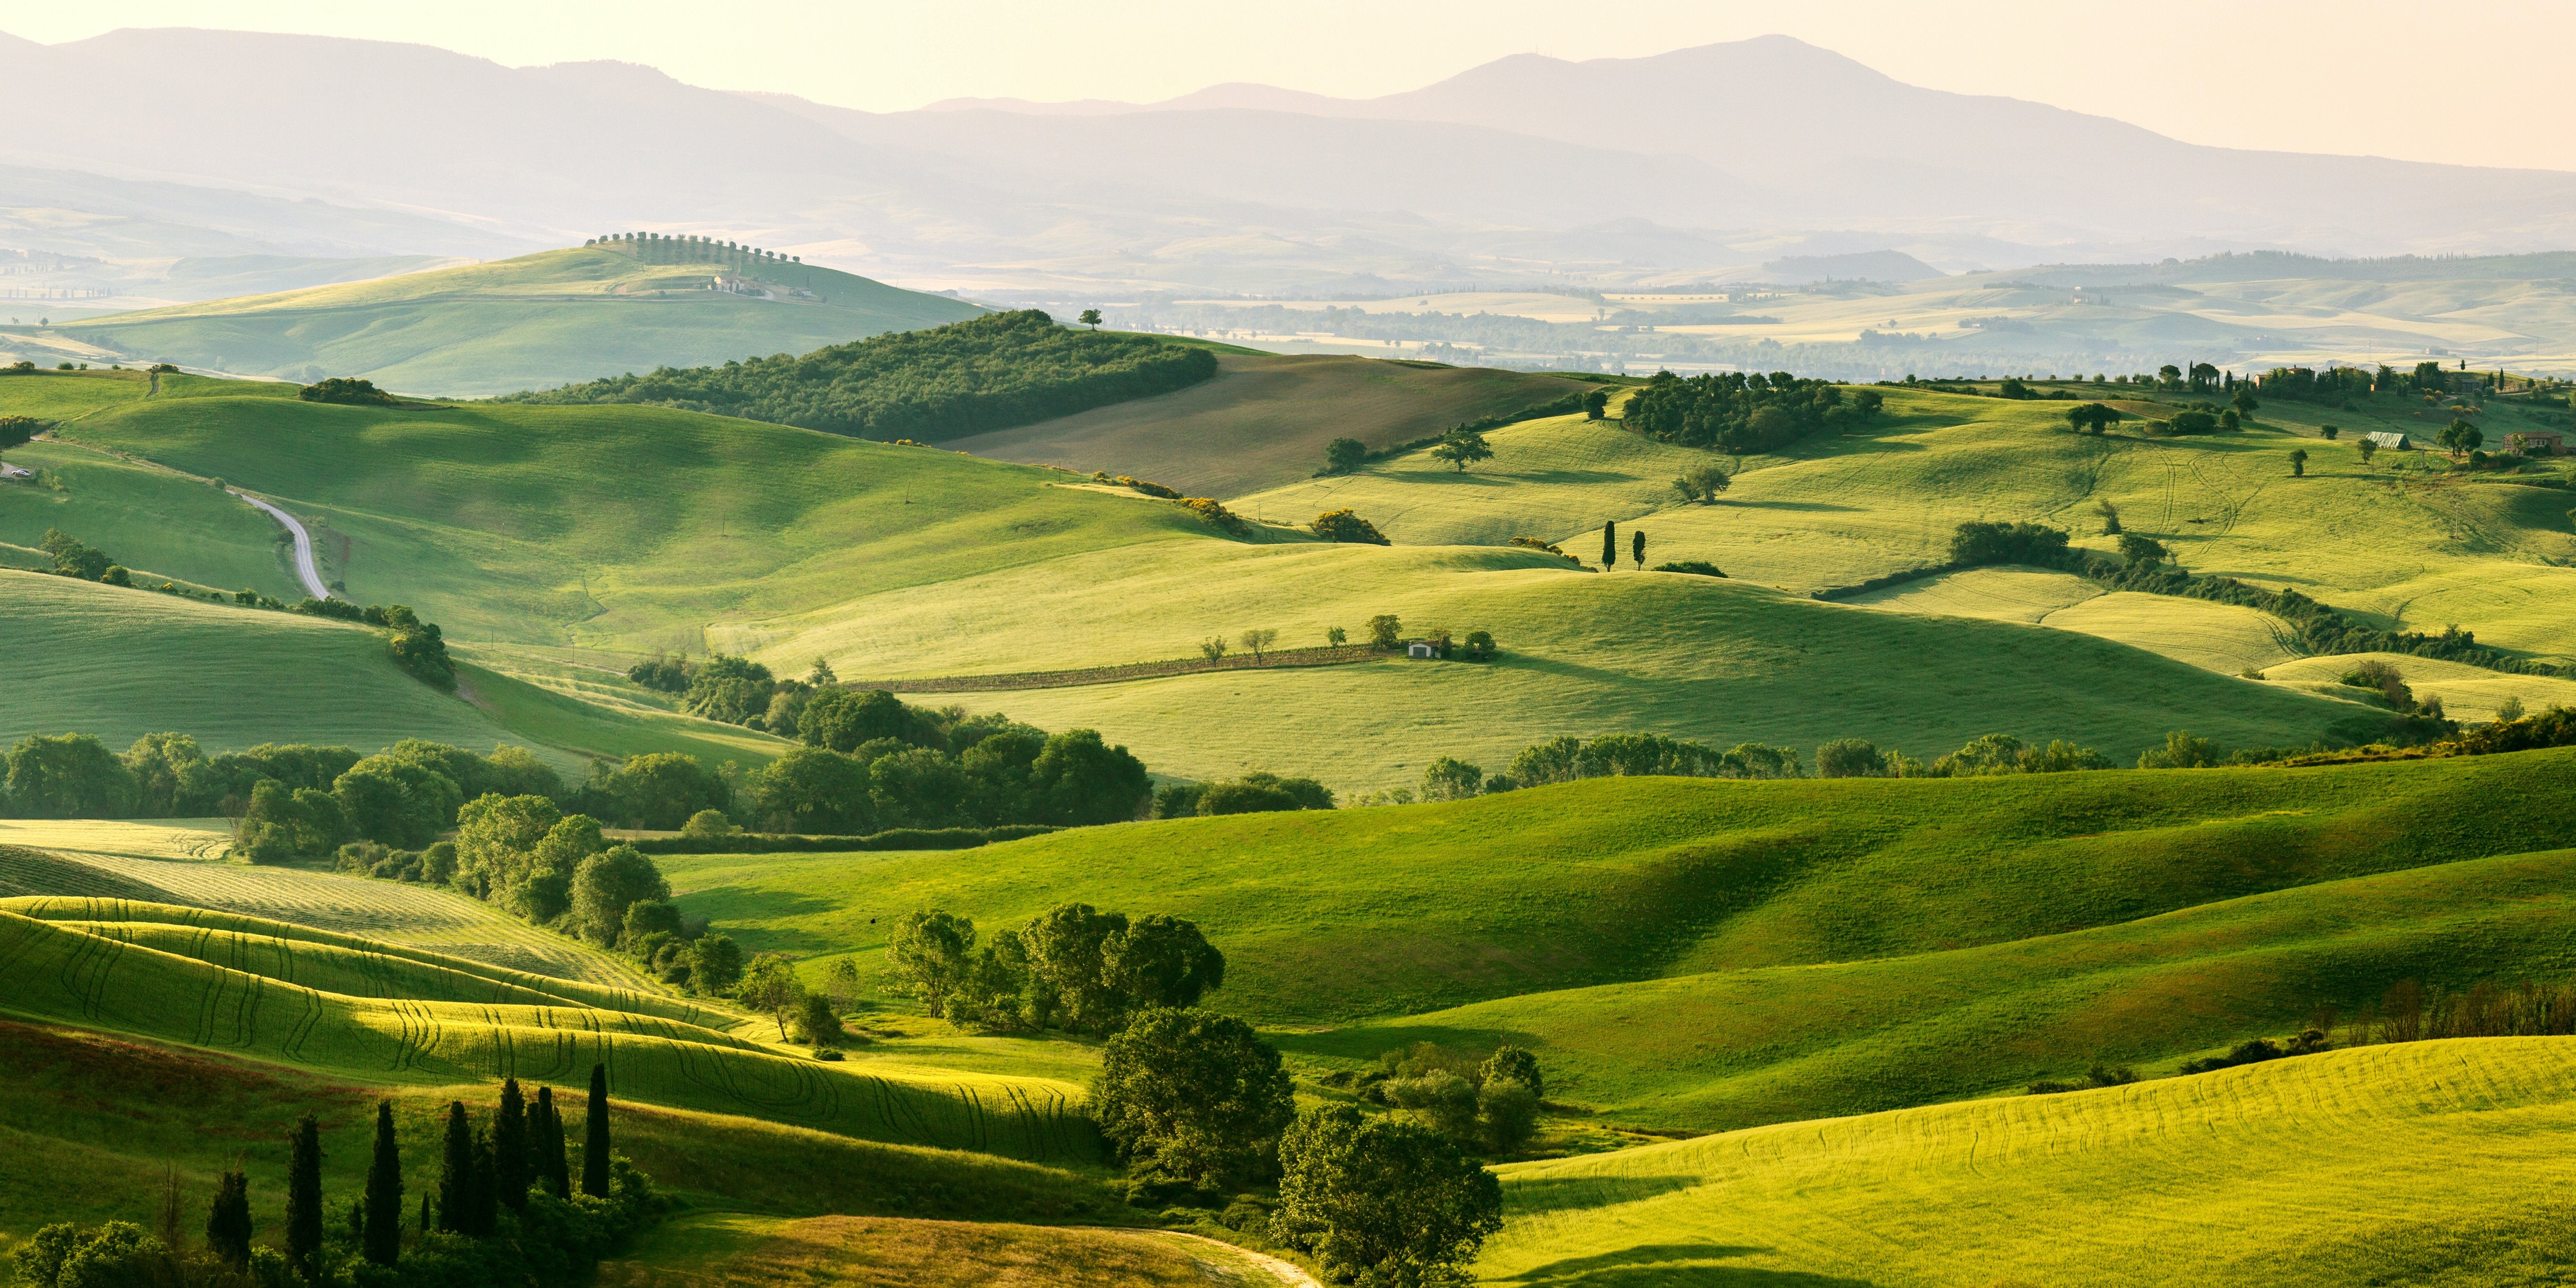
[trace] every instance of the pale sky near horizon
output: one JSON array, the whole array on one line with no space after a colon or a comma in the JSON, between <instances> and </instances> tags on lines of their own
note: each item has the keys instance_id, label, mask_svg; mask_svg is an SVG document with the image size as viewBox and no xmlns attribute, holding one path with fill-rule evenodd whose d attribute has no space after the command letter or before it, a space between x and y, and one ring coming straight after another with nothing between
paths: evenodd
<instances>
[{"instance_id":1,"label":"pale sky near horizon","mask_svg":"<svg viewBox=\"0 0 2576 1288\"><path fill-rule=\"evenodd\" d=\"M1413 89L1510 53L1536 52L1569 59L1631 57L1779 32L1834 50L1908 83L1964 93L1999 94L2117 118L2193 143L2576 171L2576 124L2565 70L2576 41L2576 4L2561 0L2459 0L2439 6L2378 0L2169 0L2148 4L2037 0L1631 0L1609 5L1542 0L1292 0L1261 5L1214 0L936 0L731 0L723 4L621 0L11 0L0 29L45 44L79 39L122 27L191 26L420 42L517 66L597 59L646 63L695 86L788 92L833 105L892 112L955 96L1155 101L1221 82L1252 81L1354 98Z\"/></svg>"}]
</instances>

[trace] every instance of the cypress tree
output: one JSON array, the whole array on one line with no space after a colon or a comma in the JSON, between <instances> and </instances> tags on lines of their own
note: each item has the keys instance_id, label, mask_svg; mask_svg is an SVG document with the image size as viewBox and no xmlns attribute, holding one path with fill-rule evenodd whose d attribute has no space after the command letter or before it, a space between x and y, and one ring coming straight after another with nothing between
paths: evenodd
<instances>
[{"instance_id":1,"label":"cypress tree","mask_svg":"<svg viewBox=\"0 0 2576 1288\"><path fill-rule=\"evenodd\" d=\"M417 1228L421 1235L426 1236L434 1227L431 1194L425 1189L420 1198L420 1209Z\"/></svg>"},{"instance_id":2,"label":"cypress tree","mask_svg":"<svg viewBox=\"0 0 2576 1288\"><path fill-rule=\"evenodd\" d=\"M1632 533L1632 551L1635 564L1641 571L1647 543L1646 536L1640 529Z\"/></svg>"},{"instance_id":3,"label":"cypress tree","mask_svg":"<svg viewBox=\"0 0 2576 1288\"><path fill-rule=\"evenodd\" d=\"M205 1230L207 1247L220 1261L238 1271L247 1267L254 1230L247 1195L247 1177L239 1170L227 1170L221 1174L217 1194L210 1209Z\"/></svg>"},{"instance_id":4,"label":"cypress tree","mask_svg":"<svg viewBox=\"0 0 2576 1288\"><path fill-rule=\"evenodd\" d=\"M462 1101L453 1101L448 1114L439 1187L439 1230L465 1234L470 1207L473 1163L472 1137Z\"/></svg>"},{"instance_id":5,"label":"cypress tree","mask_svg":"<svg viewBox=\"0 0 2576 1288\"><path fill-rule=\"evenodd\" d=\"M1602 563L1606 569L1614 569L1618 561L1617 533L1615 521L1606 523L1603 532Z\"/></svg>"},{"instance_id":6,"label":"cypress tree","mask_svg":"<svg viewBox=\"0 0 2576 1288\"><path fill-rule=\"evenodd\" d=\"M520 1087L513 1076L506 1079L492 1130L498 1202L515 1211L524 1211L529 1181L529 1143L528 1120Z\"/></svg>"},{"instance_id":7,"label":"cypress tree","mask_svg":"<svg viewBox=\"0 0 2576 1288\"><path fill-rule=\"evenodd\" d=\"M569 1196L566 1144L560 1112L548 1086L539 1090L537 1106L543 1127L531 1134L531 1143L535 1153L531 1168L532 1175L540 1179L549 1193L560 1200Z\"/></svg>"},{"instance_id":8,"label":"cypress tree","mask_svg":"<svg viewBox=\"0 0 2576 1288\"><path fill-rule=\"evenodd\" d=\"M479 1238L490 1238L496 1233L499 1191L492 1137L489 1129L478 1129L474 1134L472 1200L469 1233Z\"/></svg>"},{"instance_id":9,"label":"cypress tree","mask_svg":"<svg viewBox=\"0 0 2576 1288\"><path fill-rule=\"evenodd\" d=\"M287 1208L287 1239L289 1264L308 1281L319 1282L322 1270L319 1260L324 1236L321 1182L321 1151L316 1117L308 1112L296 1125L291 1144Z\"/></svg>"},{"instance_id":10,"label":"cypress tree","mask_svg":"<svg viewBox=\"0 0 2576 1288\"><path fill-rule=\"evenodd\" d=\"M368 1262L389 1267L398 1260L402 1212L402 1183L400 1162L391 1101L381 1101L379 1109L364 1202L365 1221L362 1233L362 1250Z\"/></svg>"},{"instance_id":11,"label":"cypress tree","mask_svg":"<svg viewBox=\"0 0 2576 1288\"><path fill-rule=\"evenodd\" d=\"M605 1065L596 1063L591 1076L585 1128L585 1154L582 1193L604 1199L608 1197L610 1188L608 1102L608 1079Z\"/></svg>"}]
</instances>

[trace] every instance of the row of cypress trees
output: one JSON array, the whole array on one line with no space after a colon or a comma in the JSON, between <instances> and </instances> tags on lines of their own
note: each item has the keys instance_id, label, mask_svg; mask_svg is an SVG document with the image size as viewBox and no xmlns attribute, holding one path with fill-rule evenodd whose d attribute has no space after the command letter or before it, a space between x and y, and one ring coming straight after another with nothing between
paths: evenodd
<instances>
[{"instance_id":1,"label":"row of cypress trees","mask_svg":"<svg viewBox=\"0 0 2576 1288\"><path fill-rule=\"evenodd\" d=\"M422 1193L418 1226L484 1239L496 1234L501 1207L524 1212L531 1188L541 1186L558 1198L570 1198L572 1187L564 1125L550 1087L541 1087L531 1106L514 1077L505 1080L497 1112L488 1127L473 1127L462 1100L450 1104L434 1212L430 1193ZM400 1258L404 1206L402 1169L391 1101L380 1102L364 1198L351 1212L352 1230L367 1261L387 1267ZM319 1281L324 1233L319 1126L309 1113L298 1122L291 1140L288 1184L287 1239L289 1264L308 1282ZM223 1261L240 1267L249 1261L252 1230L245 1174L231 1170L222 1175L206 1229L208 1247ZM600 1063L590 1075L581 1193L603 1200L610 1195L610 1149L607 1071Z\"/></svg>"}]
</instances>

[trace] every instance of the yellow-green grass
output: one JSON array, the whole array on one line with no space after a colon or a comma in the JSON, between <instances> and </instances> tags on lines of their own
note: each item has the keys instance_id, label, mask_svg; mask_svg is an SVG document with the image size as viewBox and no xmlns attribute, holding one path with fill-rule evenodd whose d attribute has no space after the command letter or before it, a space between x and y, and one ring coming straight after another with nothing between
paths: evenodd
<instances>
[{"instance_id":1,"label":"yellow-green grass","mask_svg":"<svg viewBox=\"0 0 2576 1288\"><path fill-rule=\"evenodd\" d=\"M2276 663L2264 672L2268 681L2328 691L2340 686L2340 679L2366 661L2376 661L2396 668L2418 698L2439 697L2451 719L2465 721L2490 721L2505 701L2518 699L2529 714L2554 706L2576 707L2576 681L2550 677L2503 673L2464 664L2408 655L2380 653L2310 657Z\"/></svg>"},{"instance_id":2,"label":"yellow-green grass","mask_svg":"<svg viewBox=\"0 0 2576 1288\"><path fill-rule=\"evenodd\" d=\"M646 265L613 250L577 247L493 262L273 294L184 304L67 324L58 330L141 360L165 360L247 374L309 380L324 375L368 377L386 388L440 394L493 394L668 366L696 366L776 353L799 353L888 331L932 326L976 316L982 310L957 300L914 292L818 266L766 265L746 275L811 292L818 298L763 299L706 289L717 268L711 265Z\"/></svg>"},{"instance_id":3,"label":"yellow-green grass","mask_svg":"<svg viewBox=\"0 0 2576 1288\"><path fill-rule=\"evenodd\" d=\"M1412 1013L1548 990L1754 968L1858 961L1972 947L2119 923L2252 894L2439 863L2576 843L2576 804L2566 791L2576 750L2300 770L2109 771L1971 779L1750 782L1649 778L1599 779L1448 804L1226 817L1082 829L966 852L661 857L685 910L709 916L748 947L798 954L810 971L846 953L872 981L897 918L918 907L944 908L991 928L1015 925L1060 901L1192 919L1230 958L1219 1006L1269 1025L1307 1025Z\"/></svg>"},{"instance_id":4,"label":"yellow-green grass","mask_svg":"<svg viewBox=\"0 0 2576 1288\"><path fill-rule=\"evenodd\" d=\"M609 1288L750 1288L789 1283L818 1288L865 1285L933 1288L995 1285L1004 1288L1203 1288L1210 1284L1273 1288L1281 1281L1226 1246L1169 1232L852 1216L789 1218L724 1213L686 1215L653 1229L632 1253L602 1266L598 1282Z\"/></svg>"},{"instance_id":5,"label":"yellow-green grass","mask_svg":"<svg viewBox=\"0 0 2576 1288\"><path fill-rule=\"evenodd\" d=\"M1515 997L1282 1042L1291 1053L1358 1061L1423 1040L1482 1047L1510 1042L1535 1051L1549 1075L1548 1095L1619 1123L1659 1130L1720 1130L2014 1092L2036 1079L2077 1077L2096 1059L2153 1073L2252 1037L2293 1034L2325 1005L2349 1017L2403 978L2453 987L2558 976L2576 953L2576 904L2566 895L2576 851L2471 860L2302 886L2104 927L1951 951L1846 963L1758 968Z\"/></svg>"},{"instance_id":6,"label":"yellow-green grass","mask_svg":"<svg viewBox=\"0 0 2576 1288\"><path fill-rule=\"evenodd\" d=\"M188 906L112 898L55 896L0 899L0 910L109 936L238 971L354 997L459 1001L480 999L496 988L490 999L635 1012L702 1027L729 1027L740 1017L637 986L633 976L599 982L517 970L479 960L277 920Z\"/></svg>"},{"instance_id":7,"label":"yellow-green grass","mask_svg":"<svg viewBox=\"0 0 2576 1288\"><path fill-rule=\"evenodd\" d=\"M249 589L292 603L308 594L279 550L283 530L263 513L207 482L184 478L162 469L66 443L37 442L7 455L13 465L47 471L56 488L22 483L0 487L0 542L26 548L33 557L18 561L31 567L50 564L37 550L48 530L60 530L105 552L131 570L139 585L155 586L166 580L225 590Z\"/></svg>"},{"instance_id":8,"label":"yellow-green grass","mask_svg":"<svg viewBox=\"0 0 2576 1288\"><path fill-rule=\"evenodd\" d=\"M232 844L232 819L99 820L0 819L0 846L19 846L145 859L208 860L223 858Z\"/></svg>"},{"instance_id":9,"label":"yellow-green grass","mask_svg":"<svg viewBox=\"0 0 2576 1288\"><path fill-rule=\"evenodd\" d=\"M646 407L481 405L442 410L360 408L231 398L190 398L119 407L62 432L80 441L255 489L347 543L337 574L360 602L406 602L448 629L450 639L704 651L703 627L718 620L799 612L891 588L935 582L1084 551L1210 531L1178 507L1052 485L1066 475L932 449L881 444L777 426Z\"/></svg>"},{"instance_id":10,"label":"yellow-green grass","mask_svg":"<svg viewBox=\"0 0 2576 1288\"><path fill-rule=\"evenodd\" d=\"M1192 495L1231 497L1300 480L1323 468L1325 445L1335 438L1356 438L1374 451L1440 434L1454 426L1542 405L1589 386L1563 377L1338 356L1277 356L1236 351L1220 353L1218 376L1188 389L943 444L995 459L1105 471L1164 483Z\"/></svg>"},{"instance_id":11,"label":"yellow-green grass","mask_svg":"<svg viewBox=\"0 0 2576 1288\"><path fill-rule=\"evenodd\" d=\"M678 1107L757 1116L863 1138L1034 1157L1082 1157L1092 1148L1077 1088L1048 1081L847 1062L838 1065L771 1053L710 1029L634 1012L588 1007L364 999L315 990L11 913L0 913L0 978L8 982L6 1010L24 1018L93 1027L177 1044L236 1052L343 1077L430 1086L514 1076L527 1081L572 1082L602 1063L624 1096Z\"/></svg>"},{"instance_id":12,"label":"yellow-green grass","mask_svg":"<svg viewBox=\"0 0 2576 1288\"><path fill-rule=\"evenodd\" d=\"M2041 623L2049 628L2076 631L2124 643L2221 674L2241 674L2307 655L2293 627L2283 619L2249 608L2201 600L2115 591L2049 614Z\"/></svg>"},{"instance_id":13,"label":"yellow-green grass","mask_svg":"<svg viewBox=\"0 0 2576 1288\"><path fill-rule=\"evenodd\" d=\"M1331 668L1200 673L1111 686L947 694L937 699L1054 728L1095 727L1166 774L1214 780L1257 768L1311 775L1340 790L1415 787L1435 756L1456 756L1496 773L1523 747L1556 736L1649 731L1724 747L1751 740L1812 751L1827 740L1854 736L1929 759L1986 733L2075 740L2126 763L2179 727L2235 745L2304 745L2331 732L2366 739L2384 718L2347 701L2285 706L2279 691L2084 635L2016 624L1858 611L1743 583L1679 574L1436 571L1437 563L1469 564L1465 550L1398 550L1393 561L1337 554L1348 547L1293 547L1276 557L1141 574L1133 595L1083 594L1111 583L1074 578L1055 588L1008 576L880 598L885 612L830 627L833 656L867 638L890 667L909 644L919 673L942 642L994 670L1011 669L996 650L1031 639L1110 652L1114 641L1264 626L1283 629L1284 641L1319 642L1325 625L1362 626L1374 612L1396 612L1413 629L1490 630L1503 652L1492 664L1401 659ZM1266 570L1315 597L1303 606L1276 598L1264 612L1241 607ZM1364 576L1389 564L1419 570L1403 580ZM798 641L771 646L782 657L822 645Z\"/></svg>"},{"instance_id":14,"label":"yellow-green grass","mask_svg":"<svg viewBox=\"0 0 2576 1288\"><path fill-rule=\"evenodd\" d=\"M19 850L0 874L8 876L12 895L108 898L181 905L308 928L331 935L353 935L389 946L386 950L416 949L551 979L644 993L653 989L626 960L519 921L478 900L447 890L345 875L230 863L166 861L93 852L63 852L30 860Z\"/></svg>"},{"instance_id":15,"label":"yellow-green grass","mask_svg":"<svg viewBox=\"0 0 2576 1288\"><path fill-rule=\"evenodd\" d=\"M2075 574L2016 567L1979 567L1912 581L1842 600L1851 605L1927 615L1964 617L2037 624L2054 614L2104 594L2102 586Z\"/></svg>"},{"instance_id":16,"label":"yellow-green grass","mask_svg":"<svg viewBox=\"0 0 2576 1288\"><path fill-rule=\"evenodd\" d=\"M450 1099L463 1099L482 1122L497 1099L493 1084L428 1087L316 1074L292 1067L74 1028L0 1020L0 1252L46 1222L124 1219L150 1226L166 1168L180 1173L186 1229L199 1226L218 1171L248 1163L254 1193L281 1194L291 1126L308 1110L320 1119L325 1187L335 1198L356 1192L364 1182L378 1098L394 1102L407 1196L435 1192L444 1115ZM800 1217L827 1213L1114 1224L1135 1219L1096 1170L1018 1161L985 1154L875 1142L752 1118L648 1105L629 1099L613 1084L612 1142L664 1190L696 1209ZM583 1135L585 1072L555 1088L574 1141ZM279 1224L263 1220L264 1241L279 1239Z\"/></svg>"},{"instance_id":17,"label":"yellow-green grass","mask_svg":"<svg viewBox=\"0 0 2576 1288\"><path fill-rule=\"evenodd\" d=\"M483 751L501 744L523 745L569 774L583 773L591 756L679 750L708 762L765 763L785 744L734 728L638 707L616 708L581 701L466 665L457 693L442 693L396 667L382 633L355 624L0 569L0 651L15 659L9 702L0 703L0 744L34 734L89 733L119 750L146 732L189 733L209 753L271 742L306 742L372 751L407 738L422 738Z\"/></svg>"},{"instance_id":18,"label":"yellow-green grass","mask_svg":"<svg viewBox=\"0 0 2576 1288\"><path fill-rule=\"evenodd\" d=\"M1589 1157L1503 1167L1506 1224L1475 1266L1481 1283L1561 1287L1633 1283L1879 1285L1889 1288L2053 1284L2125 1288L2159 1285L2542 1284L2576 1275L2576 1246L2564 1197L2566 1140L2576 1125L2576 1040L2502 1037L2367 1047L2110 1090L1950 1105L1821 1122L1785 1124Z\"/></svg>"},{"instance_id":19,"label":"yellow-green grass","mask_svg":"<svg viewBox=\"0 0 2576 1288\"><path fill-rule=\"evenodd\" d=\"M2348 442L2327 443L2313 434L2320 420L2363 429L2367 417L2291 404L2266 405L2260 424L2243 434L2187 439L2063 434L2064 402L2017 402L1889 389L1885 415L1852 434L1817 436L1770 456L1683 455L1740 469L1720 504L1686 505L1643 462L1675 449L1637 444L1638 463L1604 481L1639 498L1624 516L1581 506L1551 471L1579 472L1596 455L1587 435L1563 440L1561 461L1540 429L1501 431L1486 481L1467 484L1419 454L1392 459L1338 482L1333 495L1400 519L1402 539L1419 542L1480 541L1530 515L1564 519L1547 537L1592 560L1601 516L1649 535L1649 562L1704 558L1736 577L1802 592L1946 560L1949 535L1964 520L2034 520L2072 530L2086 547L2112 549L2094 505L2113 502L2128 531L2156 536L2190 569L2294 588L2373 618L2436 631L2455 622L2501 645L2557 656L2576 610L2576 529L2570 529L2568 493L2499 476L2433 475L2392 470L2393 452L2368 469ZM2290 451L2308 451L2307 478L2291 478Z\"/></svg>"}]
</instances>

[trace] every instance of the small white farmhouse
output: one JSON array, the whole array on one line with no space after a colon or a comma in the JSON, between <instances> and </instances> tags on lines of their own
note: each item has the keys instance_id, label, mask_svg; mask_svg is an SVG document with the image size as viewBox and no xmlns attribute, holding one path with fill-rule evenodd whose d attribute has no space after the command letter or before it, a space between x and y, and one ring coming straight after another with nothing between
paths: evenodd
<instances>
[{"instance_id":1,"label":"small white farmhouse","mask_svg":"<svg viewBox=\"0 0 2576 1288\"><path fill-rule=\"evenodd\" d=\"M2373 431L2362 436L2381 449L2405 451L2415 450L2407 435L2401 432Z\"/></svg>"},{"instance_id":2,"label":"small white farmhouse","mask_svg":"<svg viewBox=\"0 0 2576 1288\"><path fill-rule=\"evenodd\" d=\"M1408 646L1408 654L1411 659L1429 659L1437 656L1435 646L1428 641L1415 641Z\"/></svg>"}]
</instances>

